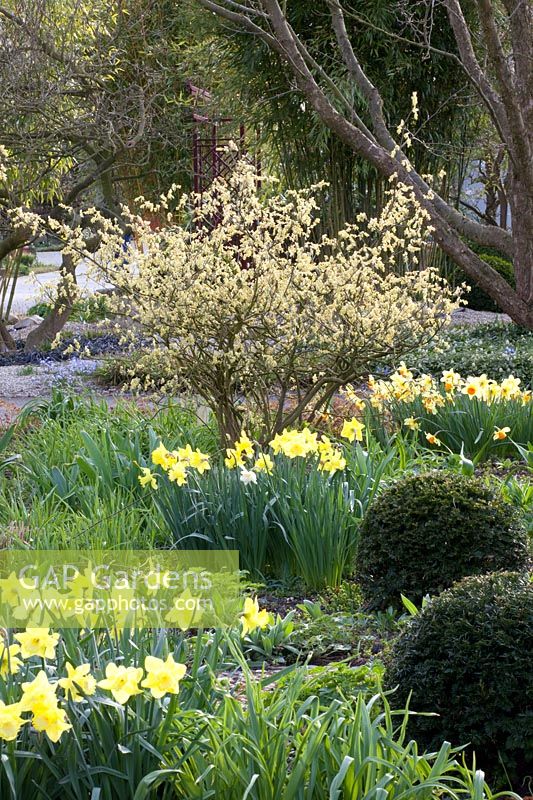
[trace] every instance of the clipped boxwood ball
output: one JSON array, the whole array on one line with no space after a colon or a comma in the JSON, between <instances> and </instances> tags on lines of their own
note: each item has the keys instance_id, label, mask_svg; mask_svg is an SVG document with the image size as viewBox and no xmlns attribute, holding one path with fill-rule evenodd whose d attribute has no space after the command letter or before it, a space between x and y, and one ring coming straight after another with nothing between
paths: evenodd
<instances>
[{"instance_id":1,"label":"clipped boxwood ball","mask_svg":"<svg viewBox=\"0 0 533 800\"><path fill-rule=\"evenodd\" d=\"M490 488L484 481L447 472L433 472L409 476L393 484L377 497L368 511L362 527L357 559L358 578L366 602L373 608L401 607L401 594L418 604L426 594L437 594L465 576L501 570L520 571L526 567L528 556L526 531L517 511Z\"/></svg>"},{"instance_id":2,"label":"clipped boxwood ball","mask_svg":"<svg viewBox=\"0 0 533 800\"><path fill-rule=\"evenodd\" d=\"M533 647L533 585L526 573L504 573L466 578L431 601L408 625L393 647L385 683L387 688L399 687L394 696L396 705L402 708L412 692L409 708L416 712L437 712L439 716L412 716L409 733L423 746L438 749L444 740L456 745L470 743L476 754L478 766L485 771L489 782L495 786L508 788L509 779L517 792L528 787L526 778L532 774L533 760L533 670L531 666Z\"/></svg>"}]
</instances>

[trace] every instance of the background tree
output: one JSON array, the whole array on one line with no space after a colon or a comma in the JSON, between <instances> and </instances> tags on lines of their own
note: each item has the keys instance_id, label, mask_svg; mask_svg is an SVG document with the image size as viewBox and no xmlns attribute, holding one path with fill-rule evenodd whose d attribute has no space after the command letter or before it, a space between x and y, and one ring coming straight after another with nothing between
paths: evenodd
<instances>
[{"instance_id":1,"label":"background tree","mask_svg":"<svg viewBox=\"0 0 533 800\"><path fill-rule=\"evenodd\" d=\"M337 136L387 178L394 174L413 187L419 202L430 212L435 242L519 324L533 329L533 7L530 0L474 0L470 3L453 0L415 5L427 10L420 23L409 18L409 40L422 54L443 55L461 67L492 123L509 160L508 197L512 231L474 220L445 200L414 167L406 144L412 137L412 123L398 132L390 123L379 82L374 83L362 60L357 37L350 38L347 19L355 15L363 27L371 28L371 23L355 11L352 1L343 5L337 0L324 0L330 24L335 35L337 56L342 66L343 82L318 64L306 42L292 27L286 8L276 0L219 0L196 0L200 5L265 43L283 59L295 84L318 117ZM470 243L495 248L513 260L516 289L476 254ZM454 39L454 50L442 51L435 46L432 22L436 5L444 8ZM406 38L405 32L390 36ZM345 89L345 84L353 89L349 94Z\"/></svg>"},{"instance_id":2,"label":"background tree","mask_svg":"<svg viewBox=\"0 0 533 800\"><path fill-rule=\"evenodd\" d=\"M69 7L58 0L5 0L0 3L0 33L3 43L0 55L0 83L2 87L3 115L0 142L7 152L9 169L0 191L0 260L33 239L34 232L22 226L12 229L10 210L22 206L76 225L84 222L83 207L94 205L111 218L119 215L119 202L140 192L156 195L182 172L185 157L183 121L186 112L179 32L175 17L170 26L166 18L167 1L125 0L78 2ZM75 258L65 256L61 268L62 278L57 302L43 323L26 340L28 350L54 337L68 319L75 297ZM63 205L74 208L74 213L65 211Z\"/></svg>"},{"instance_id":3,"label":"background tree","mask_svg":"<svg viewBox=\"0 0 533 800\"><path fill-rule=\"evenodd\" d=\"M262 161L282 179L282 185L297 188L327 180L321 210L325 227L333 234L361 210L370 213L380 212L387 180L318 119L310 105L303 100L279 55L258 38L252 48L247 31L227 25L219 16L204 15L203 23L196 27L203 46L201 52L208 65L206 78L223 115L233 115L259 131ZM394 126L411 115L411 96L416 91L421 109L410 155L418 172L435 174L445 165L448 172L446 186L452 180L458 153L463 149L463 132L472 114L471 89L458 64L453 63L444 55L422 57L416 47L399 36L406 24L401 0L357 0L351 6L370 23L366 27L352 16L346 20L350 36L356 37L361 58L374 82L380 82L390 124ZM354 92L343 65L339 65L335 50L335 39L325 2L311 3L293 0L285 10L292 28L304 42L318 65L329 74L348 96ZM435 43L442 49L453 47L453 35L447 24L444 10L440 7L433 24Z\"/></svg>"}]
</instances>

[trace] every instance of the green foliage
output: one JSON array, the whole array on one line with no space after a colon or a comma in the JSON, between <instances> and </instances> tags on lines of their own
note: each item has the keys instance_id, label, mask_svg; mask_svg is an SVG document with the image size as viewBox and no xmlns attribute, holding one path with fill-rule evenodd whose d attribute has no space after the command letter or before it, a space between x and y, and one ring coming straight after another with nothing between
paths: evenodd
<instances>
[{"instance_id":1,"label":"green foliage","mask_svg":"<svg viewBox=\"0 0 533 800\"><path fill-rule=\"evenodd\" d=\"M410 365L422 371L439 376L443 370L452 369L464 376L486 374L493 379L500 380L511 374L521 379L524 387L533 386L533 333L513 324L498 323L475 325L453 326L446 329L428 345L416 351L410 358Z\"/></svg>"},{"instance_id":2,"label":"green foliage","mask_svg":"<svg viewBox=\"0 0 533 800\"><path fill-rule=\"evenodd\" d=\"M20 257L19 264L18 275L27 275L31 273L31 268L35 265L36 261L36 257L31 253L23 253Z\"/></svg>"},{"instance_id":3,"label":"green foliage","mask_svg":"<svg viewBox=\"0 0 533 800\"><path fill-rule=\"evenodd\" d=\"M530 472L522 479L511 475L502 480L500 486L502 495L506 501L522 512L524 519L530 543L530 547L533 552L533 482L531 479L532 472Z\"/></svg>"},{"instance_id":4,"label":"green foliage","mask_svg":"<svg viewBox=\"0 0 533 800\"><path fill-rule=\"evenodd\" d=\"M409 717L405 710L392 710L388 696L380 692L381 667L350 669L341 665L323 674L292 666L272 676L252 674L242 654L235 632L191 635L158 631L105 630L80 633L64 630L55 658L44 665L50 678L65 674L65 663L88 664L98 680L109 661L128 666L143 666L147 655L163 658L169 653L188 667L178 694L157 701L145 691L122 705L99 689L80 703L64 703L71 728L55 743L25 724L17 744L5 747L0 767L0 795L8 800L30 797L37 790L46 800L149 800L170 800L175 797L271 800L297 800L381 796L396 800L412 796L430 800L443 793L449 799L492 800L493 796L480 773L459 764L449 742L442 743L435 752L424 753L405 735ZM15 683L32 677L44 666L39 658L27 659L21 675L0 681L0 697L12 700ZM217 679L217 673L226 669L226 678Z\"/></svg>"},{"instance_id":5,"label":"green foliage","mask_svg":"<svg viewBox=\"0 0 533 800\"><path fill-rule=\"evenodd\" d=\"M533 674L529 662L533 621L533 585L525 574L500 573L466 578L433 600L414 618L393 648L392 665L387 677L388 687L399 685L398 696L405 701L412 691L411 706L415 711L436 712L440 716L414 717L409 728L425 745L432 747L444 739L471 743L481 764L493 781L505 786L507 773L517 790L530 771L533 760L533 715L531 705L533 694Z\"/></svg>"},{"instance_id":6,"label":"green foliage","mask_svg":"<svg viewBox=\"0 0 533 800\"><path fill-rule=\"evenodd\" d=\"M98 321L109 318L109 308L105 294L98 294L78 301L73 304L70 320L75 321L89 323ZM37 314L43 317L48 316L52 310L51 304L46 302L41 301L31 306L28 310L28 315Z\"/></svg>"},{"instance_id":7,"label":"green foliage","mask_svg":"<svg viewBox=\"0 0 533 800\"><path fill-rule=\"evenodd\" d=\"M186 486L178 486L162 477L152 499L172 535L175 546L187 549L210 548L239 550L242 568L255 578L267 575L285 579L298 576L307 588L320 589L339 586L343 578L353 571L359 523L384 479L425 462L409 451L401 441L391 441L385 450L373 439L369 438L367 452L358 445L346 449L347 470L331 476L310 466L305 459L277 456L272 474L260 473L256 483L244 485L238 470L232 471L215 462L209 472L201 476L191 475Z\"/></svg>"},{"instance_id":8,"label":"green foliage","mask_svg":"<svg viewBox=\"0 0 533 800\"><path fill-rule=\"evenodd\" d=\"M22 539L38 546L51 548L68 546L123 547L151 547L155 544L169 546L169 535L139 484L137 466L152 443L163 437L174 445L186 440L208 452L216 451L218 435L216 427L200 422L194 412L174 403L160 409L152 406L142 409L131 403L118 403L112 411L106 403L65 394L55 389L49 400L34 402L25 407L9 444L9 465L17 464L17 471L10 480L5 482L0 497L0 520L3 525L20 527Z\"/></svg>"},{"instance_id":9,"label":"green foliage","mask_svg":"<svg viewBox=\"0 0 533 800\"><path fill-rule=\"evenodd\" d=\"M385 667L379 662L352 667L343 662L308 668L307 678L301 690L300 697L302 701L312 696L318 697L322 708L326 708L336 700L356 702L359 695L363 694L369 698L380 690Z\"/></svg>"},{"instance_id":10,"label":"green foliage","mask_svg":"<svg viewBox=\"0 0 533 800\"><path fill-rule=\"evenodd\" d=\"M364 595L370 606L384 608L390 605L401 607L401 593L417 604L425 594L435 595L466 575L482 574L501 569L519 570L525 568L528 557L526 536L519 514L483 481L449 473L436 471L407 477L386 488L369 509L362 527L357 558L358 578Z\"/></svg>"},{"instance_id":11,"label":"green foliage","mask_svg":"<svg viewBox=\"0 0 533 800\"><path fill-rule=\"evenodd\" d=\"M354 513L354 492L337 475L330 478L315 469L308 470L303 459L289 461L284 457L278 457L272 474L260 474L256 483L244 485L238 470L229 470L220 464L214 464L206 475L191 476L186 486L181 487L162 479L153 499L174 538L175 546L186 549L238 549L242 568L256 577L267 573L277 575L300 575L307 587L314 588L338 584L353 558L357 541L357 519Z\"/></svg>"},{"instance_id":12,"label":"green foliage","mask_svg":"<svg viewBox=\"0 0 533 800\"><path fill-rule=\"evenodd\" d=\"M372 615L364 614L361 608L351 613L310 607L308 603L298 607L305 611L290 638L291 651L286 655L287 660L291 660L291 653L297 652L301 658L310 658L313 664L322 664L345 659L358 663L362 660L370 659L388 649L389 640L397 633L399 620L394 611Z\"/></svg>"},{"instance_id":13,"label":"green foliage","mask_svg":"<svg viewBox=\"0 0 533 800\"><path fill-rule=\"evenodd\" d=\"M480 311L501 312L501 308L478 286L473 282L462 272L460 276L460 281L465 283L470 287L470 291L466 295L469 308ZM514 271L512 262L493 253L481 252L479 254L482 260L494 269L514 288L515 284Z\"/></svg>"}]
</instances>

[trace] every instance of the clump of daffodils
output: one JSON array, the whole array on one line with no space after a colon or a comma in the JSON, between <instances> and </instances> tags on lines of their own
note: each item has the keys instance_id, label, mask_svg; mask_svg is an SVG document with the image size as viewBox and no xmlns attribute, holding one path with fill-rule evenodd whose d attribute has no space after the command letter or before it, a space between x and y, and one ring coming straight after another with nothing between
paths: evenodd
<instances>
[{"instance_id":1,"label":"clump of daffodils","mask_svg":"<svg viewBox=\"0 0 533 800\"><path fill-rule=\"evenodd\" d=\"M312 191L258 192L258 177L251 166L241 161L228 179L217 179L202 197L190 196L175 197L175 186L157 208L142 202L138 213L124 209L124 215L136 242L136 249L125 258L122 246L123 227L92 213L101 234L101 248L93 259L99 275L119 289L109 301L114 311L128 315L153 342L157 359L165 361L178 387L189 386L215 413L224 443L237 439L246 415L259 421L263 443L301 418L304 412L312 417L323 409L338 386L356 380L374 363L392 353L406 352L429 341L447 321L459 299L432 269L418 269L419 256L430 229L427 213L416 201L409 186L392 183L382 213L371 220L363 215L333 238L315 236L320 211ZM164 222L158 230L152 230L147 217L156 211ZM176 468L176 482L184 478L180 467ZM228 454L239 465L241 453Z\"/></svg>"},{"instance_id":2,"label":"clump of daffodils","mask_svg":"<svg viewBox=\"0 0 533 800\"><path fill-rule=\"evenodd\" d=\"M185 485L190 471L194 471L201 475L211 468L209 456L198 449L193 450L190 444L176 450L169 451L162 442L153 450L151 456L152 464L163 468L167 475L169 481L181 486ZM142 487L158 488L157 474L149 467L141 467L141 474L137 477Z\"/></svg>"},{"instance_id":3,"label":"clump of daffodils","mask_svg":"<svg viewBox=\"0 0 533 800\"><path fill-rule=\"evenodd\" d=\"M60 676L54 662L60 634L50 632L49 628L29 628L14 637L18 643L12 644L4 642L0 655L0 671L4 682L3 691L8 693L13 701L7 703L0 699L0 741L15 741L23 727L27 726L37 733L44 733L53 742L58 742L63 734L73 729L67 711L69 702L78 705L89 702L98 703L99 690L111 695L116 703L125 707L132 697L144 694L153 701L159 701L167 695L179 695L180 683L187 673L186 665L175 661L171 652L165 659L151 655L145 657L143 666L120 664L110 661L105 665L104 676L99 680L92 673L90 663L74 665L68 661L64 664L65 675ZM272 615L264 609L260 609L257 598L246 598L239 619L242 637L257 628L262 629L272 622ZM23 665L23 661L27 661L26 680L16 681ZM32 672L34 657L43 661L43 666L36 673ZM107 704L104 694L102 701Z\"/></svg>"},{"instance_id":4,"label":"clump of daffodils","mask_svg":"<svg viewBox=\"0 0 533 800\"><path fill-rule=\"evenodd\" d=\"M314 459L317 467L320 471L331 474L345 469L346 461L342 447L324 434L319 434L305 427L301 429L286 429L269 442L270 453L259 449L244 430L231 447L227 448L224 460L225 467L230 470L239 470L241 482L245 485L256 484L260 474L271 475L275 468L275 457L280 455L289 459L308 458ZM209 456L198 450L192 450L190 444L170 452L162 441L151 453L152 466L161 467L168 480L179 486L185 486L192 471L200 476L210 469ZM363 441L363 432L366 426L357 417L345 421L340 435L351 443ZM142 486L157 490L161 474L148 467L141 467L138 479Z\"/></svg>"},{"instance_id":5,"label":"clump of daffodils","mask_svg":"<svg viewBox=\"0 0 533 800\"><path fill-rule=\"evenodd\" d=\"M528 404L532 397L531 390L522 390L520 379L510 375L500 382L490 379L485 374L463 378L460 374L451 370L444 370L440 379L436 379L424 373L416 378L402 361L400 367L386 380L377 381L370 377L369 384L370 394L369 403L378 410L386 409L388 405L394 402L408 403L420 400L426 412L434 415L438 408L455 403L459 397L464 396L490 405L497 402L518 401L524 405ZM416 431L416 420L410 417L405 420L405 426Z\"/></svg>"}]
</instances>

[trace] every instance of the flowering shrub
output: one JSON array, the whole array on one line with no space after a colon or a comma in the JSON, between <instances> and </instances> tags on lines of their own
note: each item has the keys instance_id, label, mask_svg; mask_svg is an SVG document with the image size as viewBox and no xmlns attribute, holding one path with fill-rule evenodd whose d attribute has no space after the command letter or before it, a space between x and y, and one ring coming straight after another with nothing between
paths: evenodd
<instances>
[{"instance_id":1,"label":"flowering shrub","mask_svg":"<svg viewBox=\"0 0 533 800\"><path fill-rule=\"evenodd\" d=\"M370 393L367 404L367 422L377 436L388 423L407 432L411 431L421 444L458 453L462 451L477 462L496 453L501 456L517 453L513 442L524 445L533 439L532 393L530 389L522 390L520 380L511 375L499 382L489 379L487 375L463 377L453 370L444 370L440 379L424 374L417 377L402 361L400 368L386 380L377 381L371 378L369 382ZM348 389L349 398L354 393Z\"/></svg>"},{"instance_id":2,"label":"flowering shrub","mask_svg":"<svg viewBox=\"0 0 533 800\"><path fill-rule=\"evenodd\" d=\"M458 300L432 270L410 269L401 278L391 269L399 257L414 268L428 229L426 212L416 203L409 187L392 184L382 214L376 219L359 218L358 223L347 227L334 239L315 239L314 230L319 221L318 207L311 191L287 191L283 196L257 192L257 177L250 166L241 161L227 182L219 178L201 198L183 196L176 202L173 189L162 201L161 211L166 212L166 225L154 232L142 216L123 211L139 247L124 263L123 227L93 216L102 231L102 244L96 259L99 272L119 290L111 302L116 312L126 315L153 339L155 349L167 358L176 378L172 389L188 387L210 407L217 418L224 445L237 438L247 417L257 420L262 441L325 406L338 387L360 376L370 365L388 355L404 353L429 340L445 323ZM155 210L145 202L143 212Z\"/></svg>"}]
</instances>

